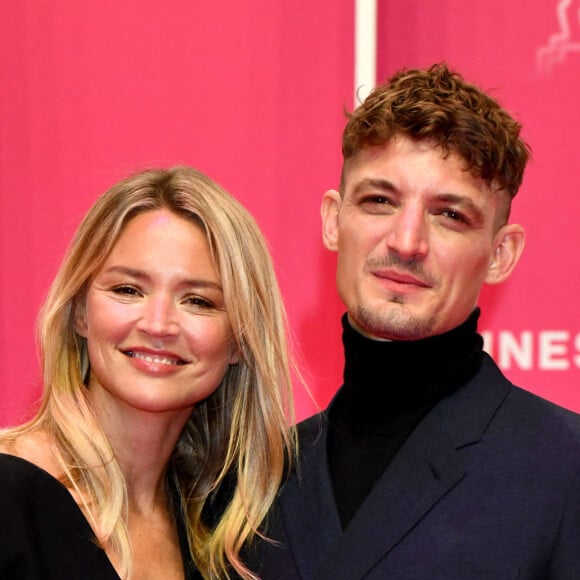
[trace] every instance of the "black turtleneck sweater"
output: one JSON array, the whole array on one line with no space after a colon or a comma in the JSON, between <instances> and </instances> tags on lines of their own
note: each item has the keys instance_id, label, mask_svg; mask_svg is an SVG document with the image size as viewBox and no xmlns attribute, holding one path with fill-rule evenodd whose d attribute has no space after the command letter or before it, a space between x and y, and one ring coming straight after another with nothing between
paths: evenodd
<instances>
[{"instance_id":1,"label":"black turtleneck sweater","mask_svg":"<svg viewBox=\"0 0 580 580\"><path fill-rule=\"evenodd\" d=\"M342 319L345 356L344 383L329 409L328 453L330 470L337 507L343 528L347 526L379 478L413 430L430 409L440 400L474 376L481 364L483 341L477 332L478 308L462 325L444 334L414 341L378 341L366 338L350 326L346 313Z\"/></svg>"}]
</instances>

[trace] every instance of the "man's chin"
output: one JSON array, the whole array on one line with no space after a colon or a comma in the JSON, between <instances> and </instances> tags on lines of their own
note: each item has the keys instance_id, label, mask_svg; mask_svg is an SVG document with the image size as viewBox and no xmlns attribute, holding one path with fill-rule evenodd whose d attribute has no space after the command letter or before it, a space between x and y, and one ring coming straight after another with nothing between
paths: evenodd
<instances>
[{"instance_id":1,"label":"man's chin","mask_svg":"<svg viewBox=\"0 0 580 580\"><path fill-rule=\"evenodd\" d=\"M402 307L393 304L388 307L379 310L373 309L358 308L354 316L350 316L351 322L355 321L353 326L363 334L372 338L405 341L417 340L431 336L435 321L431 318L422 317L415 315L402 305Z\"/></svg>"}]
</instances>

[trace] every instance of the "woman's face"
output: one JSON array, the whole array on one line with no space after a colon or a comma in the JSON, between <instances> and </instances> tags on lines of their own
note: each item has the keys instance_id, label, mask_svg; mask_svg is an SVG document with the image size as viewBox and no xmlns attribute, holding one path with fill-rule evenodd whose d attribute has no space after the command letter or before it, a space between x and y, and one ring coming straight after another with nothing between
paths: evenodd
<instances>
[{"instance_id":1,"label":"woman's face","mask_svg":"<svg viewBox=\"0 0 580 580\"><path fill-rule=\"evenodd\" d=\"M117 242L90 284L84 305L75 316L75 330L86 338L91 369L89 387L93 399L150 412L182 411L189 414L196 403L208 397L219 385L229 364L238 362L219 275L213 263L205 234L200 226L166 210L155 210L136 216L125 227Z\"/></svg>"}]
</instances>

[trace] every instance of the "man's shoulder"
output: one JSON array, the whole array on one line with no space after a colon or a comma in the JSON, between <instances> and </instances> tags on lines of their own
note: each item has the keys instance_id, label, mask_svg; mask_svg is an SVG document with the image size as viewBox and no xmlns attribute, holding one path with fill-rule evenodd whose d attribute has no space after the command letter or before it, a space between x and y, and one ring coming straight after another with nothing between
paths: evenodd
<instances>
[{"instance_id":1,"label":"man's shoulder","mask_svg":"<svg viewBox=\"0 0 580 580\"><path fill-rule=\"evenodd\" d=\"M488 453L499 458L503 456L533 458L532 464L539 470L549 469L568 474L580 470L580 415L532 392L532 389L514 385L503 374L490 357L486 357L480 373L466 386L455 393L447 403L443 403L441 417L457 445L480 442L481 446L477 445L482 454ZM514 459L514 468L520 464Z\"/></svg>"},{"instance_id":2,"label":"man's shoulder","mask_svg":"<svg viewBox=\"0 0 580 580\"><path fill-rule=\"evenodd\" d=\"M565 408L535 393L533 388L525 386L519 386L512 383L504 374L490 356L486 354L483 365L488 370L484 372L487 381L492 380L495 384L503 383L506 395L502 407L506 411L510 411L515 414L522 414L530 420L539 420L552 423L554 427L560 426L564 430L568 429L580 435L580 414Z\"/></svg>"},{"instance_id":3,"label":"man's shoulder","mask_svg":"<svg viewBox=\"0 0 580 580\"><path fill-rule=\"evenodd\" d=\"M544 434L567 434L580 445L580 415L574 411L563 407L534 393L530 389L513 385L504 404L506 412L520 416L525 422L536 429L544 429Z\"/></svg>"},{"instance_id":4,"label":"man's shoulder","mask_svg":"<svg viewBox=\"0 0 580 580\"><path fill-rule=\"evenodd\" d=\"M515 424L524 423L536 428L542 425L549 426L557 432L568 432L572 435L580 437L580 414L565 408L533 392L533 388L515 385L504 374L489 355L484 355L482 367L477 375L465 388L458 391L457 396L465 406L486 404L489 411L496 409L497 417L493 411L494 420L501 416Z\"/></svg>"}]
</instances>

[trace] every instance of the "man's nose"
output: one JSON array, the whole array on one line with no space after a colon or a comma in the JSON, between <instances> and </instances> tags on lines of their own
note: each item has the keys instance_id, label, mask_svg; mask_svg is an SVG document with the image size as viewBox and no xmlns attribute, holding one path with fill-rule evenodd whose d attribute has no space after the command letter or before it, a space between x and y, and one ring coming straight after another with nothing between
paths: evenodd
<instances>
[{"instance_id":1,"label":"man's nose","mask_svg":"<svg viewBox=\"0 0 580 580\"><path fill-rule=\"evenodd\" d=\"M391 216L391 228L387 236L387 246L403 258L422 258L426 256L429 250L429 229L425 213L422 208L411 206L400 208L395 215Z\"/></svg>"}]
</instances>

